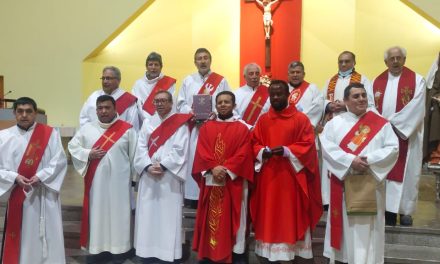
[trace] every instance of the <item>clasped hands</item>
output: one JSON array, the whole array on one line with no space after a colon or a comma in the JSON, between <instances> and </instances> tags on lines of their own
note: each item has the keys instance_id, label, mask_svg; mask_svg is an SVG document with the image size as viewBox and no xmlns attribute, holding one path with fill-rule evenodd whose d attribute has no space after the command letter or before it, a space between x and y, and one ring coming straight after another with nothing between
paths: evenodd
<instances>
[{"instance_id":1,"label":"clasped hands","mask_svg":"<svg viewBox=\"0 0 440 264\"><path fill-rule=\"evenodd\" d=\"M270 158L275 155L276 156L282 156L286 157L285 148L284 146L278 146L273 148L266 147L263 151L262 156L263 160L266 160Z\"/></svg>"},{"instance_id":2,"label":"clasped hands","mask_svg":"<svg viewBox=\"0 0 440 264\"><path fill-rule=\"evenodd\" d=\"M158 178L163 176L164 175L164 171L159 162L155 162L150 166L148 167L147 172L151 175Z\"/></svg>"},{"instance_id":3,"label":"clasped hands","mask_svg":"<svg viewBox=\"0 0 440 264\"><path fill-rule=\"evenodd\" d=\"M218 184L224 184L225 180L228 175L227 169L223 166L221 165L219 165L215 167L211 170L211 174L212 172L214 182Z\"/></svg>"},{"instance_id":4,"label":"clasped hands","mask_svg":"<svg viewBox=\"0 0 440 264\"><path fill-rule=\"evenodd\" d=\"M40 179L35 175L30 178L29 179L24 176L20 175L18 175L15 180L17 184L21 187L27 192L33 188L31 187L37 185L40 183Z\"/></svg>"},{"instance_id":5,"label":"clasped hands","mask_svg":"<svg viewBox=\"0 0 440 264\"><path fill-rule=\"evenodd\" d=\"M355 170L360 172L364 172L369 169L369 165L367 161L367 157L362 157L356 156L352 162L351 167Z\"/></svg>"}]
</instances>

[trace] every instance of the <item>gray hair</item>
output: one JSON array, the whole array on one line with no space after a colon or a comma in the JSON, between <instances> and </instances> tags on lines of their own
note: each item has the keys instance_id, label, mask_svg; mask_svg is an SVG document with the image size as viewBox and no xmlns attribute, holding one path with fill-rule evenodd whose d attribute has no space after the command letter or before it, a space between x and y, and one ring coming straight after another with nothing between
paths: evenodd
<instances>
[{"instance_id":1,"label":"gray hair","mask_svg":"<svg viewBox=\"0 0 440 264\"><path fill-rule=\"evenodd\" d=\"M244 66L243 73L243 75L247 75L248 71L251 66L253 66L257 67L258 70L261 74L261 70L262 71L260 66L257 63L253 62L251 63L250 63Z\"/></svg>"},{"instance_id":2,"label":"gray hair","mask_svg":"<svg viewBox=\"0 0 440 264\"><path fill-rule=\"evenodd\" d=\"M299 66L300 67L301 67L304 72L305 69L303 63L300 61L293 61L289 64L288 69L289 70Z\"/></svg>"},{"instance_id":3,"label":"gray hair","mask_svg":"<svg viewBox=\"0 0 440 264\"><path fill-rule=\"evenodd\" d=\"M104 68L102 72L104 73L107 70L109 70L113 72L117 80L118 79L120 82L121 78L121 72L118 67L112 66L108 66L104 67Z\"/></svg>"},{"instance_id":4,"label":"gray hair","mask_svg":"<svg viewBox=\"0 0 440 264\"><path fill-rule=\"evenodd\" d=\"M393 49L398 49L401 53L403 56L404 57L406 58L407 54L407 52L405 48L398 46L394 46L389 48L384 52L384 60L387 60L389 55L389 52Z\"/></svg>"}]
</instances>

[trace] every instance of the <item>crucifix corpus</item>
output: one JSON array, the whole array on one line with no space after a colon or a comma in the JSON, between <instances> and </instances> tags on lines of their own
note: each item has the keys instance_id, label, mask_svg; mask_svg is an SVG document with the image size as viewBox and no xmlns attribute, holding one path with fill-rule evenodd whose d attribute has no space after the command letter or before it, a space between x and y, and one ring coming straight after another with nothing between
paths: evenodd
<instances>
[{"instance_id":1,"label":"crucifix corpus","mask_svg":"<svg viewBox=\"0 0 440 264\"><path fill-rule=\"evenodd\" d=\"M263 23L265 34L265 67L269 69L270 69L271 65L271 43L270 41L271 29L273 25L272 14L272 6L280 0L244 0L247 2L253 2L255 1L263 10Z\"/></svg>"}]
</instances>

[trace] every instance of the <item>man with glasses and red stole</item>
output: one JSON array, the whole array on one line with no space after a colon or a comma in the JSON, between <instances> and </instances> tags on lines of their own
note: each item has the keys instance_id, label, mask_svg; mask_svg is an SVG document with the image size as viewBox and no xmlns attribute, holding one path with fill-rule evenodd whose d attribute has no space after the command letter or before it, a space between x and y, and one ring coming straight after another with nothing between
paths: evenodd
<instances>
[{"instance_id":1,"label":"man with glasses and red stole","mask_svg":"<svg viewBox=\"0 0 440 264\"><path fill-rule=\"evenodd\" d=\"M121 263L126 257L125 253L132 248L131 229L132 216L131 205L131 181L137 174L132 166L136 148L137 134L130 124L120 119L117 113L115 100L110 95L100 95L96 101L96 109L98 120L84 125L80 129L69 143L68 148L71 154L74 167L84 179L84 194L80 242L80 246L91 254L87 261L93 263L110 252L115 263Z\"/></svg>"},{"instance_id":2,"label":"man with glasses and red stole","mask_svg":"<svg viewBox=\"0 0 440 264\"><path fill-rule=\"evenodd\" d=\"M95 121L98 119L96 112L96 99L102 95L110 95L116 100L116 110L119 116L119 118L131 124L136 131L140 129L138 109L137 106L137 97L125 91L119 87L121 80L121 71L116 67L112 66L108 66L103 69L101 78L102 84L102 88L92 93L86 101L83 106L80 113L80 128L87 123Z\"/></svg>"},{"instance_id":3,"label":"man with glasses and red stole","mask_svg":"<svg viewBox=\"0 0 440 264\"><path fill-rule=\"evenodd\" d=\"M136 210L134 247L136 248L136 255L144 259L144 263L175 263L182 258L182 216L183 188L188 168L189 128L187 123L191 118L192 114L178 114L172 111L173 105L172 94L167 91L159 91L154 96L153 102L157 112L149 119L145 119L140 132L134 163L135 168L140 176Z\"/></svg>"},{"instance_id":4,"label":"man with glasses and red stole","mask_svg":"<svg viewBox=\"0 0 440 264\"><path fill-rule=\"evenodd\" d=\"M2 263L14 264L41 263L65 263L64 241L61 214L60 190L67 168L66 158L58 132L51 127L35 122L37 113L37 105L33 99L26 97L21 97L14 103L13 108L16 119L18 125L0 131L0 148L2 152L0 156L0 195L9 195L3 235Z\"/></svg>"}]
</instances>

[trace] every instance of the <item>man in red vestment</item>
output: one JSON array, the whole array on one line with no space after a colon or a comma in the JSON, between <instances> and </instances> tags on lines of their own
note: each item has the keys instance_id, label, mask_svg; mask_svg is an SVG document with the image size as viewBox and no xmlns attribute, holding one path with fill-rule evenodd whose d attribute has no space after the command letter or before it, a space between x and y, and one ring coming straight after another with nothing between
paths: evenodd
<instances>
[{"instance_id":1,"label":"man in red vestment","mask_svg":"<svg viewBox=\"0 0 440 264\"><path fill-rule=\"evenodd\" d=\"M313 128L307 116L297 110L295 106L288 104L289 89L286 82L278 80L272 80L269 90L271 109L260 117L252 133L253 146L256 163L255 187L251 194L250 212L255 232L255 252L263 264L269 261L280 261L284 263L290 263L297 256L307 259L313 258L310 234L322 215L322 206L317 152L315 146L315 138Z\"/></svg>"},{"instance_id":2,"label":"man in red vestment","mask_svg":"<svg viewBox=\"0 0 440 264\"><path fill-rule=\"evenodd\" d=\"M254 173L252 150L249 131L246 125L233 117L233 110L235 106L235 95L229 91L222 91L216 97L216 107L218 114L217 119L208 121L201 127L193 167L192 174L199 186L200 192L193 242L193 250L197 251L201 263L245 263L244 259L247 204L248 181L252 182Z\"/></svg>"}]
</instances>

